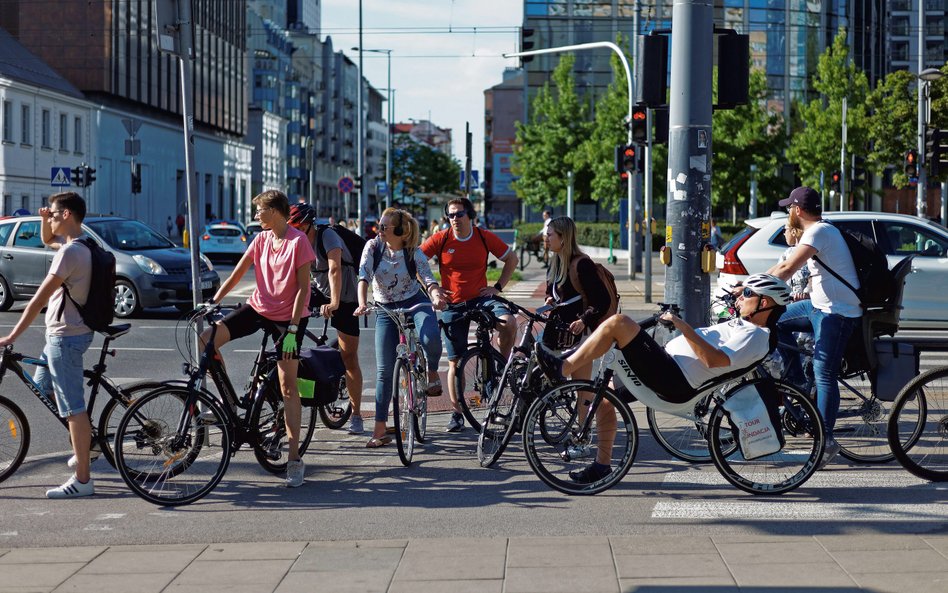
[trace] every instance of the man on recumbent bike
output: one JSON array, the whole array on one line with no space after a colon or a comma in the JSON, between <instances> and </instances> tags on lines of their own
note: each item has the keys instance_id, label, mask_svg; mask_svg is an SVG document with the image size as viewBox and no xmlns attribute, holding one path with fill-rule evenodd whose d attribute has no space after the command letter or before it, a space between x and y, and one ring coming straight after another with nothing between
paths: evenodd
<instances>
[{"instance_id":1,"label":"man on recumbent bike","mask_svg":"<svg viewBox=\"0 0 948 593\"><path fill-rule=\"evenodd\" d=\"M543 372L555 383L564 382L564 376L602 356L615 345L638 378L648 387L668 401L683 403L694 397L699 385L737 369L749 367L765 357L776 343L775 324L791 299L790 289L786 282L768 274L753 274L743 282L743 291L736 302L741 317L704 328L694 328L670 312L663 313L661 320L682 333L662 347L632 319L619 313L601 324L579 348L560 357L542 345L537 346L538 363ZM570 478L579 483L593 483L612 472L609 462L616 431L616 416L610 404L604 400L595 413L599 439L596 461L586 468L570 473Z\"/></svg>"}]
</instances>

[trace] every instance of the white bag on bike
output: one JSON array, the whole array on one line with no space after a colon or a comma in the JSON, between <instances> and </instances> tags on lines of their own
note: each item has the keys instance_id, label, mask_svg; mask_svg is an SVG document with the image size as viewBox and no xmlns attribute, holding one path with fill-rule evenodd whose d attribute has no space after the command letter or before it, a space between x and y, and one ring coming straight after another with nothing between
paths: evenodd
<instances>
[{"instance_id":1,"label":"white bag on bike","mask_svg":"<svg viewBox=\"0 0 948 593\"><path fill-rule=\"evenodd\" d=\"M755 384L749 384L736 390L723 404L724 409L728 412L731 424L735 431L740 449L745 459L754 459L774 453L780 450L782 446L780 437L776 433L767 408Z\"/></svg>"}]
</instances>

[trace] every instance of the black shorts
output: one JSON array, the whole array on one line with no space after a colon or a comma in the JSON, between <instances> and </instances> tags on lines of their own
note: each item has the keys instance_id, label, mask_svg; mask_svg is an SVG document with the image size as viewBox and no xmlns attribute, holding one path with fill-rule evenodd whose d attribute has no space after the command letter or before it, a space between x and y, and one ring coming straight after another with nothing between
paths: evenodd
<instances>
[{"instance_id":1,"label":"black shorts","mask_svg":"<svg viewBox=\"0 0 948 593\"><path fill-rule=\"evenodd\" d=\"M666 401L673 403L683 403L693 398L696 393L695 389L689 384L681 369L671 356L646 331L640 331L636 337L621 349L622 356L640 381Z\"/></svg>"},{"instance_id":2,"label":"black shorts","mask_svg":"<svg viewBox=\"0 0 948 593\"><path fill-rule=\"evenodd\" d=\"M337 310L333 312L330 322L331 326L341 333L351 336L357 337L360 335L359 318L353 315L358 305L357 303L341 302Z\"/></svg>"},{"instance_id":3,"label":"black shorts","mask_svg":"<svg viewBox=\"0 0 948 593\"><path fill-rule=\"evenodd\" d=\"M278 353L282 352L282 342L291 320L275 321L265 318L248 305L244 305L234 310L222 319L220 323L224 324L230 333L232 340L251 335L262 329L269 335L273 337L276 349ZM296 352L294 358L298 358L303 336L309 321L309 317L302 317L298 324Z\"/></svg>"}]
</instances>

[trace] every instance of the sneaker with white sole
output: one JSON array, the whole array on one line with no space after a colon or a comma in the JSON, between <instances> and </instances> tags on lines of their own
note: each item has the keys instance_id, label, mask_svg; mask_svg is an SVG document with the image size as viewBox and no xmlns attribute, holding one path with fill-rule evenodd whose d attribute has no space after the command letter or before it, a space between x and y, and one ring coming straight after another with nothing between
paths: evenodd
<instances>
[{"instance_id":1,"label":"sneaker with white sole","mask_svg":"<svg viewBox=\"0 0 948 593\"><path fill-rule=\"evenodd\" d=\"M817 470L822 470L833 461L835 457L839 454L841 447L835 439L831 439L826 442L823 455Z\"/></svg>"},{"instance_id":2,"label":"sneaker with white sole","mask_svg":"<svg viewBox=\"0 0 948 593\"><path fill-rule=\"evenodd\" d=\"M68 481L58 488L51 489L46 491L46 497L50 499L59 499L92 496L94 493L94 484L91 476L88 482L84 483L79 482L74 474Z\"/></svg>"},{"instance_id":3,"label":"sneaker with white sole","mask_svg":"<svg viewBox=\"0 0 948 593\"><path fill-rule=\"evenodd\" d=\"M363 434L364 430L364 426L363 419L361 416L354 415L350 417L350 422L348 430L348 434L357 435Z\"/></svg>"},{"instance_id":4,"label":"sneaker with white sole","mask_svg":"<svg viewBox=\"0 0 948 593\"><path fill-rule=\"evenodd\" d=\"M305 466L303 460L290 460L287 465L287 473L285 483L286 487L293 488L301 486L304 480Z\"/></svg>"},{"instance_id":5,"label":"sneaker with white sole","mask_svg":"<svg viewBox=\"0 0 948 593\"><path fill-rule=\"evenodd\" d=\"M93 463L101 456L100 445L94 443L90 450L90 466L92 462ZM72 469L73 469L78 465L78 461L76 455L72 455L67 462L67 466Z\"/></svg>"},{"instance_id":6,"label":"sneaker with white sole","mask_svg":"<svg viewBox=\"0 0 948 593\"><path fill-rule=\"evenodd\" d=\"M447 432L457 432L461 431L464 427L464 417L461 413L457 412L453 412L446 429Z\"/></svg>"}]
</instances>

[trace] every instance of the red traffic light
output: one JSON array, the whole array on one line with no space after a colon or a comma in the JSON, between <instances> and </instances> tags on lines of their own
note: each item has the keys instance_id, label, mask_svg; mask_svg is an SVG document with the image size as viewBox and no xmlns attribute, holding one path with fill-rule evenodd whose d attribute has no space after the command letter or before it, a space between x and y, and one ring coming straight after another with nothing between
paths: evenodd
<instances>
[{"instance_id":1,"label":"red traffic light","mask_svg":"<svg viewBox=\"0 0 948 593\"><path fill-rule=\"evenodd\" d=\"M841 174L838 172L834 172L832 175L832 181L835 183L839 183L839 182L841 178Z\"/></svg>"},{"instance_id":2,"label":"red traffic light","mask_svg":"<svg viewBox=\"0 0 948 593\"><path fill-rule=\"evenodd\" d=\"M623 152L623 156L626 158L634 158L635 154L635 149L631 146L626 146Z\"/></svg>"},{"instance_id":3,"label":"red traffic light","mask_svg":"<svg viewBox=\"0 0 948 593\"><path fill-rule=\"evenodd\" d=\"M646 113L644 109L634 109L632 115L632 119L636 121L646 121Z\"/></svg>"},{"instance_id":4,"label":"red traffic light","mask_svg":"<svg viewBox=\"0 0 948 593\"><path fill-rule=\"evenodd\" d=\"M914 151L910 151L906 153L905 158L906 163L911 165L916 163L917 157L916 153Z\"/></svg>"}]
</instances>

